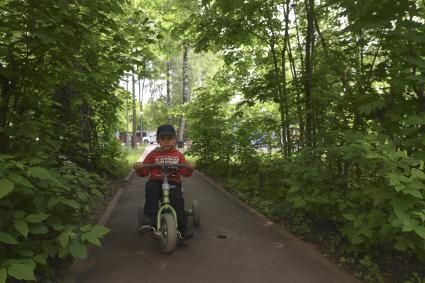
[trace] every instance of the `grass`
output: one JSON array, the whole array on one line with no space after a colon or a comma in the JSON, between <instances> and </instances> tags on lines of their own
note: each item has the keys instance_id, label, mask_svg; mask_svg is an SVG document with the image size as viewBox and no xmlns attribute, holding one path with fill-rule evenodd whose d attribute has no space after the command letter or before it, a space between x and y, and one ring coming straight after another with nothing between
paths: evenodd
<instances>
[{"instance_id":1,"label":"grass","mask_svg":"<svg viewBox=\"0 0 425 283\"><path fill-rule=\"evenodd\" d=\"M142 145L140 146L139 146L135 149L131 148L127 151L127 155L126 160L127 158L128 167L132 167L132 166L140 157L143 153L146 147L146 145Z\"/></svg>"},{"instance_id":2,"label":"grass","mask_svg":"<svg viewBox=\"0 0 425 283\"><path fill-rule=\"evenodd\" d=\"M122 151L124 155L124 157L120 163L120 167L118 175L122 178L126 177L129 172L129 169L133 167L133 165L140 157L143 153L146 147L146 145L142 145L140 146L139 146L135 149L131 148L127 149L126 147L122 146Z\"/></svg>"}]
</instances>

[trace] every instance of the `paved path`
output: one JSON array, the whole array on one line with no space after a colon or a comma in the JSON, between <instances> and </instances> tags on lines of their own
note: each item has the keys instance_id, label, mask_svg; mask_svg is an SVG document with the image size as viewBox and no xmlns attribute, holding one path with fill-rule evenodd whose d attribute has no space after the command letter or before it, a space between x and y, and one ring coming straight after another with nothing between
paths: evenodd
<instances>
[{"instance_id":1,"label":"paved path","mask_svg":"<svg viewBox=\"0 0 425 283\"><path fill-rule=\"evenodd\" d=\"M133 175L106 225L112 230L104 241L103 248L94 250L86 264L85 270L77 276L77 283L137 283L141 282L152 283L172 282L177 283L196 283L223 282L242 283L323 282L359 282L323 257L319 255L310 247L284 232L280 232L274 225L243 207L233 198L216 188L197 172L192 177L184 179L184 184L186 204L190 204L192 199L199 199L201 206L201 226L194 229L195 237L191 240L179 245L173 254L164 254L160 251L159 242L150 232L140 237L137 232L137 209L144 201L143 189L146 179ZM223 235L226 239L219 239Z\"/></svg>"}]
</instances>

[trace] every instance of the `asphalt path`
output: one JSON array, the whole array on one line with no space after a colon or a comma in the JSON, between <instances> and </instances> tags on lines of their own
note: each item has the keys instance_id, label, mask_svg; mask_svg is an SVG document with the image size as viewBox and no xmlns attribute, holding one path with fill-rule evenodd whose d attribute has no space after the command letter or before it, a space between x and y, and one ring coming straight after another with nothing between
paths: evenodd
<instances>
[{"instance_id":1,"label":"asphalt path","mask_svg":"<svg viewBox=\"0 0 425 283\"><path fill-rule=\"evenodd\" d=\"M236 283L265 282L359 282L317 252L313 248L280 229L265 218L252 211L244 205L215 186L200 173L195 172L192 177L183 179L186 206L189 206L193 199L199 200L201 209L201 225L193 229L195 234L194 238L178 245L174 253L166 254L161 253L159 240L149 232L141 236L137 233L137 215L138 207L144 204L144 187L147 180L133 174L105 226L112 230L103 241L103 248L93 250L81 273L76 275L75 282L82 283L141 283L171 282L178 283L228 282Z\"/></svg>"}]
</instances>

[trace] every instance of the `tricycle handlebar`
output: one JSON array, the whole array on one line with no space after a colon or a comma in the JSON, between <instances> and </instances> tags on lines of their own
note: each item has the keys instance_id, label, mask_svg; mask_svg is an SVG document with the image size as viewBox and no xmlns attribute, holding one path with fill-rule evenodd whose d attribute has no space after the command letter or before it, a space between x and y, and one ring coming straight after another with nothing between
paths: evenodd
<instances>
[{"instance_id":1,"label":"tricycle handlebar","mask_svg":"<svg viewBox=\"0 0 425 283\"><path fill-rule=\"evenodd\" d=\"M164 163L155 163L153 164L143 164L143 168L150 168L154 167L165 168L186 168L189 166L186 164L182 164Z\"/></svg>"}]
</instances>

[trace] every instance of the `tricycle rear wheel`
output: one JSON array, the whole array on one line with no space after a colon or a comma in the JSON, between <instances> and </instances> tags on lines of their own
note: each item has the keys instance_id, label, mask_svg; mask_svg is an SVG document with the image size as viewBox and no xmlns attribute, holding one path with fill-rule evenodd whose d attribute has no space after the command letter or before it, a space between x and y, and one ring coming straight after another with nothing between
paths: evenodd
<instances>
[{"instance_id":1,"label":"tricycle rear wheel","mask_svg":"<svg viewBox=\"0 0 425 283\"><path fill-rule=\"evenodd\" d=\"M142 234L142 230L141 227L143 226L143 222L144 212L143 207L139 207L138 212L138 232L140 236Z\"/></svg>"}]
</instances>

